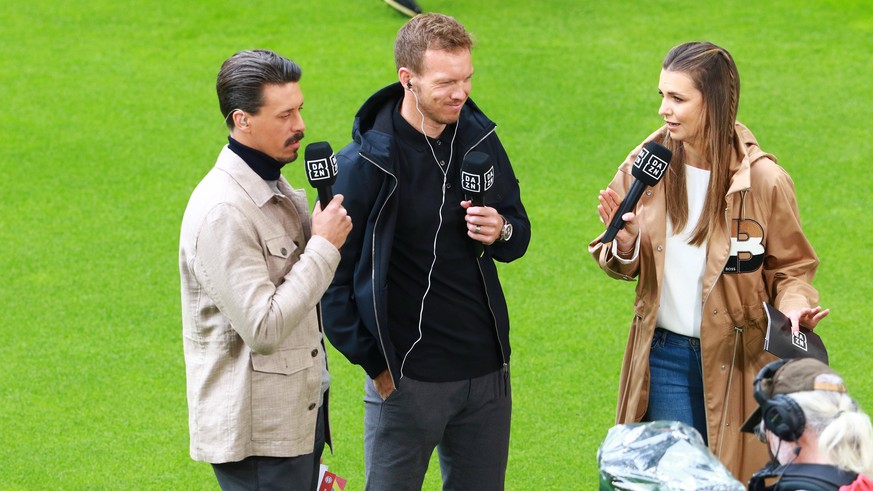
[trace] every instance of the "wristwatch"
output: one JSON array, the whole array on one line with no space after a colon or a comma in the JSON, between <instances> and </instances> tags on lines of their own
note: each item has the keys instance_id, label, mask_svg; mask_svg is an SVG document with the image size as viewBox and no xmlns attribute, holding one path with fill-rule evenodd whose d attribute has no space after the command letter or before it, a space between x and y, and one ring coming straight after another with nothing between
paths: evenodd
<instances>
[{"instance_id":1,"label":"wristwatch","mask_svg":"<svg viewBox=\"0 0 873 491\"><path fill-rule=\"evenodd\" d=\"M512 224L510 223L501 215L504 222L498 241L502 242L506 242L511 238L513 230Z\"/></svg>"}]
</instances>

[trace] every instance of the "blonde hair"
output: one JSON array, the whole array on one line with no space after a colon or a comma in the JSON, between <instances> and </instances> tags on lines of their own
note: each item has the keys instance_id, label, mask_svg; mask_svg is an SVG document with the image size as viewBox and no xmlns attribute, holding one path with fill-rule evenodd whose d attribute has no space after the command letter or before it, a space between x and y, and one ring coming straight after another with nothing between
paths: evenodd
<instances>
[{"instance_id":1,"label":"blonde hair","mask_svg":"<svg viewBox=\"0 0 873 491\"><path fill-rule=\"evenodd\" d=\"M463 25L451 16L435 13L419 14L407 22L398 32L394 49L396 68L406 67L415 74L421 74L424 70L424 60L425 52L429 49L453 52L459 50L471 50L474 43L472 36L466 31Z\"/></svg>"},{"instance_id":2,"label":"blonde hair","mask_svg":"<svg viewBox=\"0 0 873 491\"><path fill-rule=\"evenodd\" d=\"M869 476L873 475L873 425L869 416L860 410L856 402L846 393L819 390L792 393L787 395L797 401L804 413L806 421L804 431L814 432L818 438L818 451L834 465L844 470L865 474Z\"/></svg>"}]
</instances>

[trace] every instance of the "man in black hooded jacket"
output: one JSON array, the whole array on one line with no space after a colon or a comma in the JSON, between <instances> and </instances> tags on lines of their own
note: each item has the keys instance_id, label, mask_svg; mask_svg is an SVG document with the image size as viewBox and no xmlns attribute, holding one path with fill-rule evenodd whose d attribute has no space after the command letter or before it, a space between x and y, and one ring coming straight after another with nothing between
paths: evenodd
<instances>
[{"instance_id":1,"label":"man in black hooded jacket","mask_svg":"<svg viewBox=\"0 0 873 491\"><path fill-rule=\"evenodd\" d=\"M511 405L509 370L510 347L508 310L493 260L512 261L524 255L530 239L530 226L510 162L495 132L495 126L468 97L473 73L471 57L472 38L454 18L438 14L424 14L411 19L399 32L394 49L399 81L377 92L358 110L353 131L354 140L339 153L336 190L345 196L344 203L355 226L341 252L342 258L334 279L323 300L326 332L333 345L368 374L365 401L365 458L367 489L420 489L433 448L438 448L445 489L503 489L508 451ZM462 190L460 168L465 156L473 150L486 154L493 165L493 182L481 206L474 206Z\"/></svg>"}]
</instances>

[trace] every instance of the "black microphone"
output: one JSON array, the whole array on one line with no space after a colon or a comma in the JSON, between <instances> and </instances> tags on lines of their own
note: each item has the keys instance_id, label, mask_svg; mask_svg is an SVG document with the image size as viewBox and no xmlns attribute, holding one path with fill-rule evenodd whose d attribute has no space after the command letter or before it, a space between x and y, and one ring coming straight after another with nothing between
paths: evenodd
<instances>
[{"instance_id":1,"label":"black microphone","mask_svg":"<svg viewBox=\"0 0 873 491\"><path fill-rule=\"evenodd\" d=\"M635 179L630 189L620 205L618 211L614 214L610 224L600 242L605 244L613 241L618 231L625 227L625 222L621 217L630 211L634 210L646 187L655 186L663 178L672 157L672 152L668 149L654 141L649 141L641 150L633 163L632 174Z\"/></svg>"},{"instance_id":2,"label":"black microphone","mask_svg":"<svg viewBox=\"0 0 873 491\"><path fill-rule=\"evenodd\" d=\"M476 151L471 151L463 159L460 170L461 178L461 188L464 192L467 198L471 200L473 206L483 206L485 194L494 183L494 170L488 155L482 152ZM474 253L476 257L481 257L485 251L482 243L474 241Z\"/></svg>"},{"instance_id":3,"label":"black microphone","mask_svg":"<svg viewBox=\"0 0 873 491\"><path fill-rule=\"evenodd\" d=\"M472 202L473 206L483 206L485 194L494 183L494 170L488 155L482 152L475 151L471 151L464 158L461 165L461 188L467 196Z\"/></svg>"},{"instance_id":4,"label":"black microphone","mask_svg":"<svg viewBox=\"0 0 873 491\"><path fill-rule=\"evenodd\" d=\"M337 168L336 159L329 142L316 142L308 145L305 150L305 165L308 179L311 186L317 189L322 209L325 209L334 196L331 187L336 182Z\"/></svg>"}]
</instances>

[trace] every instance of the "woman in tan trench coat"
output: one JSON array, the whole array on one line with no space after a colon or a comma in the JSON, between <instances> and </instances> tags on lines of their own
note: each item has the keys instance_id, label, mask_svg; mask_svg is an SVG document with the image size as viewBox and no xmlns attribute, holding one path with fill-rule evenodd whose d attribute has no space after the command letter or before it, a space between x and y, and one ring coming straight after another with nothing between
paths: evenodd
<instances>
[{"instance_id":1,"label":"woman in tan trench coat","mask_svg":"<svg viewBox=\"0 0 873 491\"><path fill-rule=\"evenodd\" d=\"M663 99L659 111L666 124L630 153L607 189L600 192L598 210L602 221L608 224L634 180L630 169L643 144L654 139L672 151L672 158L663 181L645 191L635 210L622 216L626 223L611 243L601 244L598 236L588 248L605 272L614 279L638 280L631 328L622 367L616 423L678 419L696 428L721 460L743 483L768 460L765 448L739 430L745 417L756 408L751 385L760 368L775 358L762 349L767 320L762 302L769 302L787 315L797 331L799 324L812 328L829 312L818 307L818 294L811 284L819 261L802 231L792 180L771 155L762 151L751 132L736 120L739 96L739 78L734 60L726 50L710 43L693 42L674 47L664 61L658 87Z\"/></svg>"}]
</instances>

